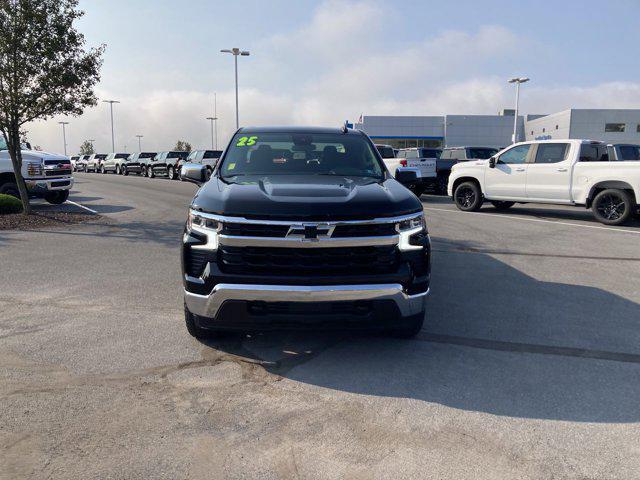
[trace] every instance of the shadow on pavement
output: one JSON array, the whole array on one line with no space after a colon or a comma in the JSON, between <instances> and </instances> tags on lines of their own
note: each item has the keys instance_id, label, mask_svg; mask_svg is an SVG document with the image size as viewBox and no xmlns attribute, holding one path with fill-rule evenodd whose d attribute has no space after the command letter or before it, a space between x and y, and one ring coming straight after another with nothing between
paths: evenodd
<instances>
[{"instance_id":1,"label":"shadow on pavement","mask_svg":"<svg viewBox=\"0 0 640 480\"><path fill-rule=\"evenodd\" d=\"M433 292L424 329L415 340L398 340L384 337L321 332L306 333L274 332L251 335L235 340L207 342L208 346L259 362L269 371L295 381L350 393L421 400L460 409L512 417L587 422L640 422L638 403L640 396L640 305L599 288L539 281L486 254L461 250L459 242L453 245L438 238L439 253L434 264Z\"/></svg>"}]
</instances>

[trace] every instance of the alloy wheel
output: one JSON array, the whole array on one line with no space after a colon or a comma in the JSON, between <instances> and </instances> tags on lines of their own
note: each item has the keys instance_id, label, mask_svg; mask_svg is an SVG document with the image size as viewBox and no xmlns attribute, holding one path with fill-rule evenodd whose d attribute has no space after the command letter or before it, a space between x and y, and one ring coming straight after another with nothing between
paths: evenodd
<instances>
[{"instance_id":1,"label":"alloy wheel","mask_svg":"<svg viewBox=\"0 0 640 480\"><path fill-rule=\"evenodd\" d=\"M472 188L465 187L463 188L459 188L456 192L456 200L460 206L464 208L468 208L472 206L476 199L476 195Z\"/></svg>"},{"instance_id":2,"label":"alloy wheel","mask_svg":"<svg viewBox=\"0 0 640 480\"><path fill-rule=\"evenodd\" d=\"M600 215L607 220L614 221L620 219L625 214L626 208L624 200L616 195L610 194L603 197L598 204L597 209Z\"/></svg>"}]
</instances>

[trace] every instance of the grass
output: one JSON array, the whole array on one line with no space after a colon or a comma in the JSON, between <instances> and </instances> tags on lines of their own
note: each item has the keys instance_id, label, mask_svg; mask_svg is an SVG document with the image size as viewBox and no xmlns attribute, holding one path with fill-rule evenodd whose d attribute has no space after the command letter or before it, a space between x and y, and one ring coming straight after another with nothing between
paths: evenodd
<instances>
[{"instance_id":1,"label":"grass","mask_svg":"<svg viewBox=\"0 0 640 480\"><path fill-rule=\"evenodd\" d=\"M0 194L0 215L6 214L10 214L19 213L23 210L21 201L13 196L2 194Z\"/></svg>"}]
</instances>

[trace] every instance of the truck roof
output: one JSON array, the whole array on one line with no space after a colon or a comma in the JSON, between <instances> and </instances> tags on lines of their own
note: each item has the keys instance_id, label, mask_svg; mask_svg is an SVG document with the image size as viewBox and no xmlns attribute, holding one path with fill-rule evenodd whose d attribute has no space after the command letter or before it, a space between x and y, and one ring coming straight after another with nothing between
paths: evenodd
<instances>
[{"instance_id":1,"label":"truck roof","mask_svg":"<svg viewBox=\"0 0 640 480\"><path fill-rule=\"evenodd\" d=\"M319 127L307 126L269 126L253 127L249 127L241 127L238 131L238 133L248 134L253 133L299 133L304 134L319 133L338 134L359 135L363 134L358 130L348 129L345 133L342 128Z\"/></svg>"}]
</instances>

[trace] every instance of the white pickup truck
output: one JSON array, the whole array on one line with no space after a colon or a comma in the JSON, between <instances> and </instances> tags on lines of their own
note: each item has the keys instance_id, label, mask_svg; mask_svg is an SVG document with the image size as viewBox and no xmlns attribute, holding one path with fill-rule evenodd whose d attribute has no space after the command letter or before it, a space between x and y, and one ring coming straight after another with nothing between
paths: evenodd
<instances>
[{"instance_id":1,"label":"white pickup truck","mask_svg":"<svg viewBox=\"0 0 640 480\"><path fill-rule=\"evenodd\" d=\"M417 182L412 184L408 187L413 193L419 197L429 188L436 189L438 184L437 169L437 160L442 150L431 148L407 148L398 150L397 155L389 145L375 145L383 160L391 174L395 177L399 168L405 170L412 170L416 172L417 177Z\"/></svg>"},{"instance_id":2,"label":"white pickup truck","mask_svg":"<svg viewBox=\"0 0 640 480\"><path fill-rule=\"evenodd\" d=\"M69 158L65 156L34 150L33 151L28 144L23 146L22 153L22 173L30 196L43 198L48 202L54 204L60 204L66 201L74 181L72 174L72 166ZM0 193L12 195L19 197L19 193L17 185L12 162L3 137L0 135Z\"/></svg>"},{"instance_id":3,"label":"white pickup truck","mask_svg":"<svg viewBox=\"0 0 640 480\"><path fill-rule=\"evenodd\" d=\"M487 160L470 161L454 165L448 182L448 194L453 197L457 207L464 211L478 211L486 199L498 209L506 209L517 203L541 203L590 207L596 219L606 225L619 225L624 223L634 214L638 213L640 196L640 161L609 161L606 144L587 140L548 140L517 143L499 152Z\"/></svg>"}]
</instances>

